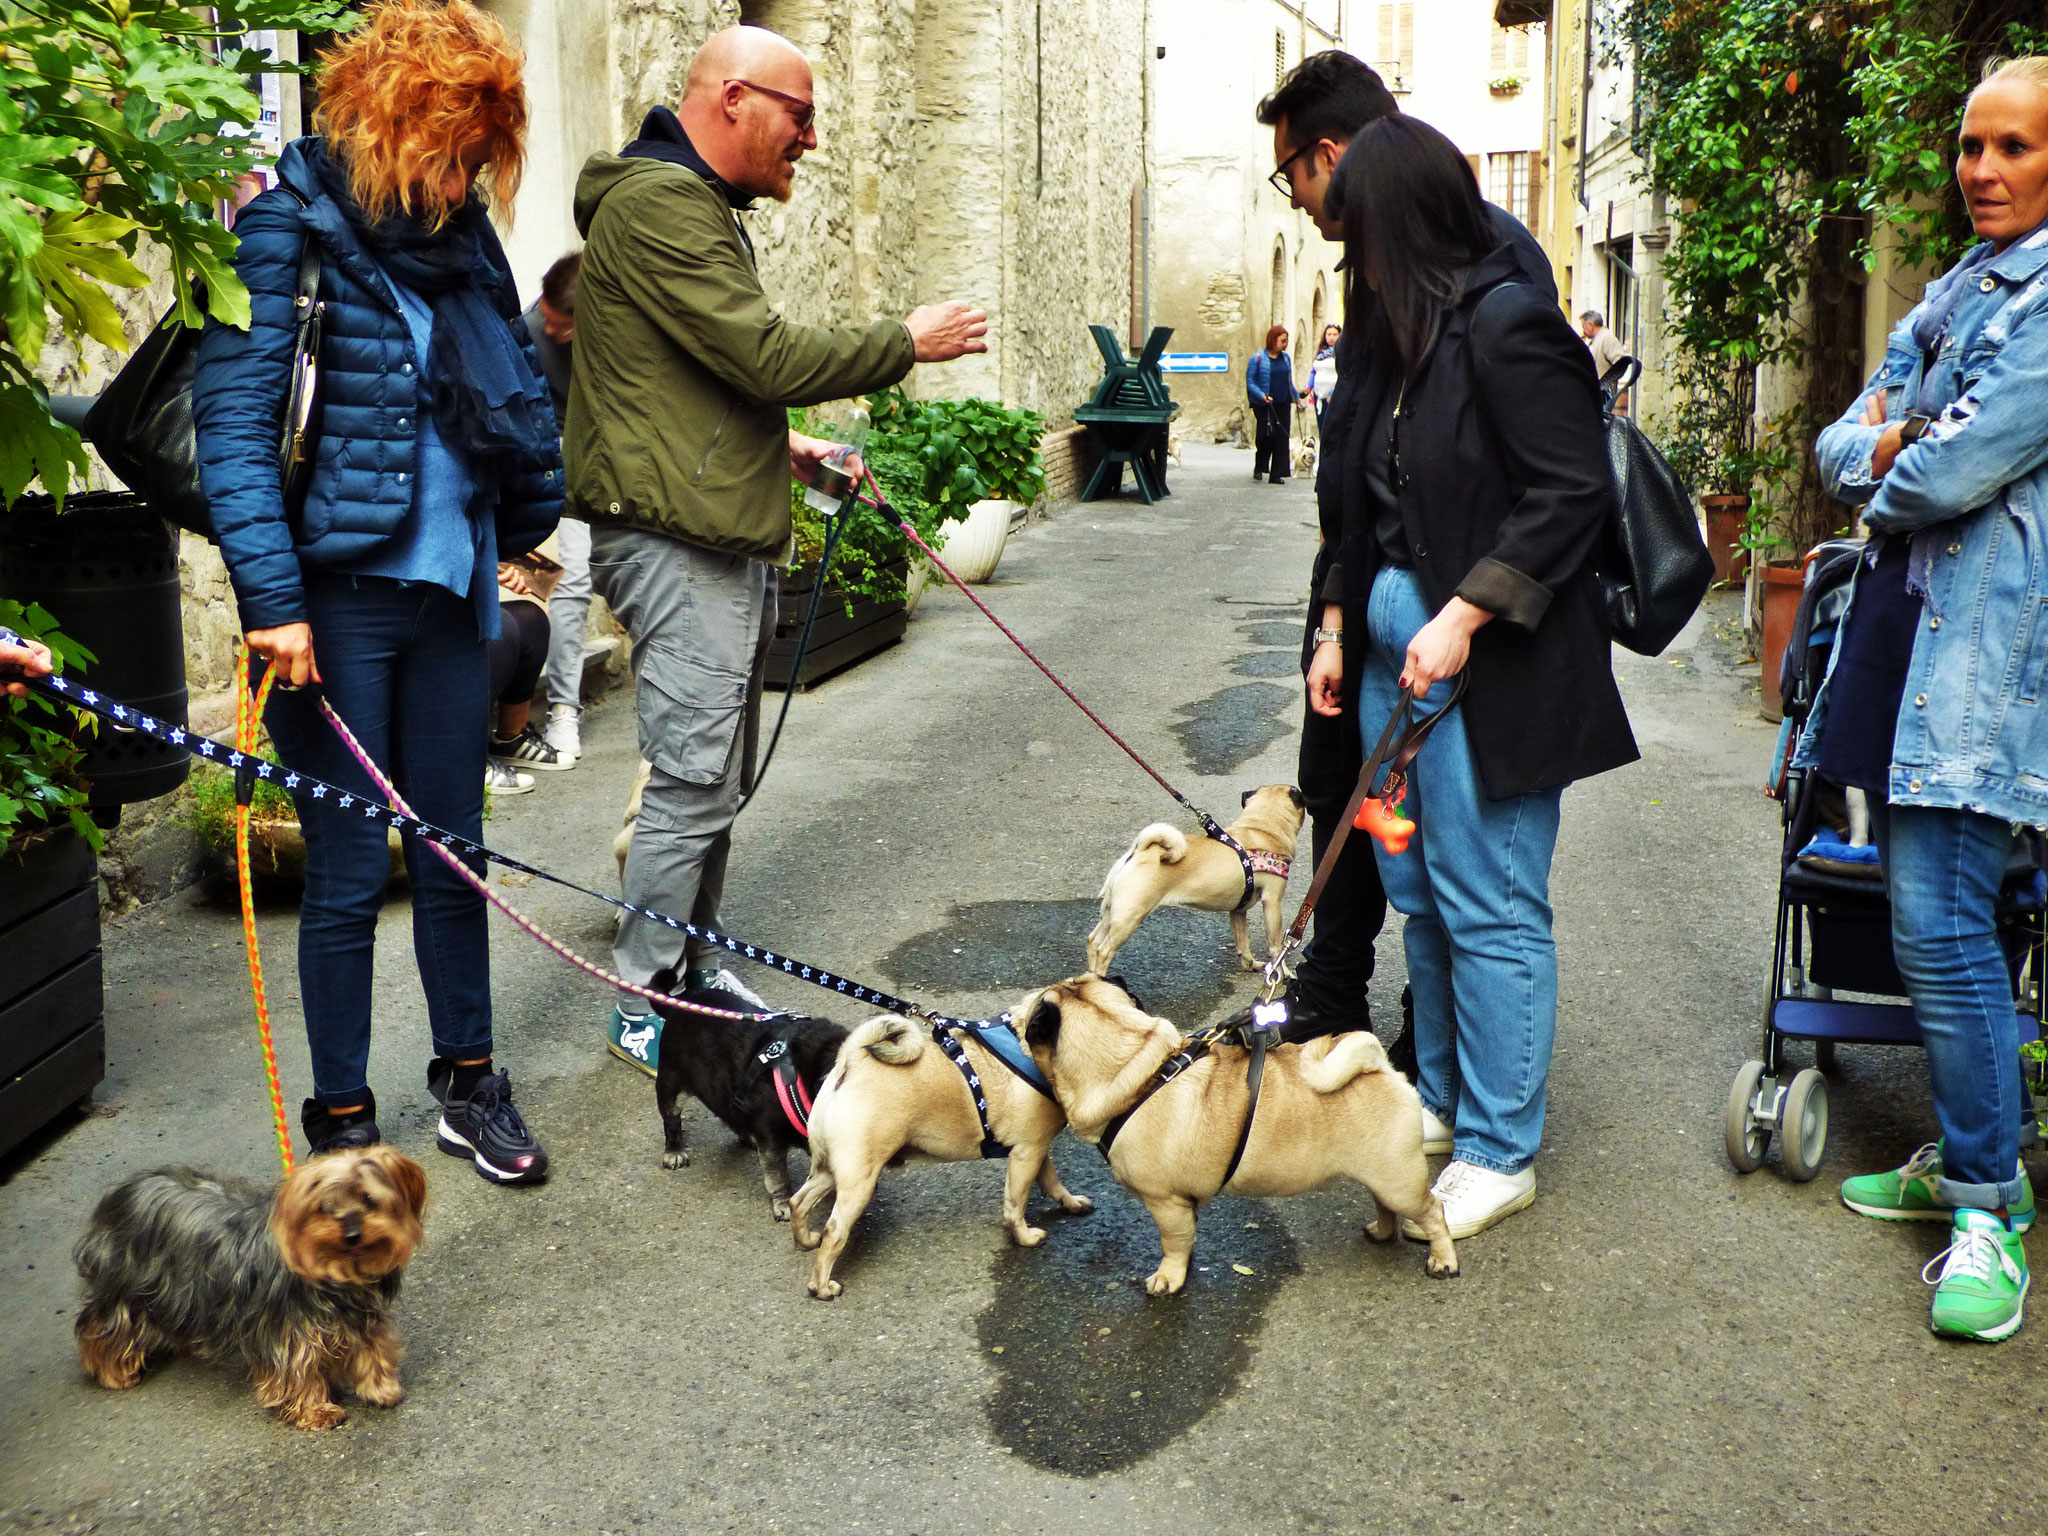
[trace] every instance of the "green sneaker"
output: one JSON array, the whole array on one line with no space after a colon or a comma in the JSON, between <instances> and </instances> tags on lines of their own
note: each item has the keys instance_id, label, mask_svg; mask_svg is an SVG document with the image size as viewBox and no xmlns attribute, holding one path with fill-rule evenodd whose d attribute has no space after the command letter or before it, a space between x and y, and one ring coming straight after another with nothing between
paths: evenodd
<instances>
[{"instance_id":1,"label":"green sneaker","mask_svg":"<svg viewBox=\"0 0 2048 1536\"><path fill-rule=\"evenodd\" d=\"M1846 1207L1861 1214L1888 1221L1951 1221L1955 1211L1938 1203L1935 1186L1942 1173L1941 1145L1933 1142L1920 1148L1904 1166L1884 1173L1851 1177L1842 1183L1839 1196ZM2036 1201L2023 1165L2018 1171L2023 1184L2019 1197L2008 1208L2013 1232L2024 1233L2033 1225Z\"/></svg>"},{"instance_id":2,"label":"green sneaker","mask_svg":"<svg viewBox=\"0 0 2048 1536\"><path fill-rule=\"evenodd\" d=\"M659 1015L651 1014L639 1016L627 1014L621 1006L615 1006L607 1027L607 1043L611 1053L651 1076L656 1074L663 1021Z\"/></svg>"},{"instance_id":3,"label":"green sneaker","mask_svg":"<svg viewBox=\"0 0 2048 1536\"><path fill-rule=\"evenodd\" d=\"M2024 1300L2030 1283L2021 1236L1988 1212L1964 1208L1955 1212L1951 1246L1922 1269L1922 1280L1935 1286L1929 1326L1936 1333L1991 1342L2002 1340L2017 1331L2022 1321ZM1929 1277L1936 1265L1942 1266L1938 1277Z\"/></svg>"}]
</instances>

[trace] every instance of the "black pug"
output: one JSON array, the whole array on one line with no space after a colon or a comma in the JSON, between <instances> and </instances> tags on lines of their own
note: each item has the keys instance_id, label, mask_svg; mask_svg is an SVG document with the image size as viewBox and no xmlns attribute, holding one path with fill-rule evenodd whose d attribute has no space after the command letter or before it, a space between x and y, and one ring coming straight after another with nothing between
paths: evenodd
<instances>
[{"instance_id":1,"label":"black pug","mask_svg":"<svg viewBox=\"0 0 2048 1536\"><path fill-rule=\"evenodd\" d=\"M690 1164L678 1098L687 1090L758 1154L774 1220L789 1220L791 1189L788 1152L806 1144L810 1102L834 1064L849 1031L830 1020L780 1012L764 1019L730 1020L658 1003L653 1006L663 1019L655 1087L664 1130L663 1168L676 1169ZM739 1013L752 1011L746 1000L718 988L696 988L680 994L686 1000ZM670 993L676 977L666 970L652 981L653 990Z\"/></svg>"}]
</instances>

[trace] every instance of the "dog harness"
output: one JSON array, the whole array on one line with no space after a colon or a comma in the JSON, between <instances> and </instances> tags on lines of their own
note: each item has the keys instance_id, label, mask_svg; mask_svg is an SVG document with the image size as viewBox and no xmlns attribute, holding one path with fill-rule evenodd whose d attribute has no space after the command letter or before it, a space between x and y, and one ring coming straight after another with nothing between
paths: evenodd
<instances>
[{"instance_id":1,"label":"dog harness","mask_svg":"<svg viewBox=\"0 0 2048 1536\"><path fill-rule=\"evenodd\" d=\"M1243 869L1244 891L1233 911L1243 911L1251 905L1257 894L1255 876L1262 873L1278 875L1283 881L1287 879L1291 868L1291 860L1259 850L1248 850L1210 817L1201 816L1205 835L1223 844L1236 854Z\"/></svg>"},{"instance_id":2,"label":"dog harness","mask_svg":"<svg viewBox=\"0 0 2048 1536\"><path fill-rule=\"evenodd\" d=\"M986 1097L979 1075L961 1044L954 1036L950 1025L935 1022L932 1026L932 1039L961 1072L973 1101L983 1133L981 1155L983 1159L1007 1157L1011 1149L994 1135L989 1122Z\"/></svg>"},{"instance_id":3,"label":"dog harness","mask_svg":"<svg viewBox=\"0 0 2048 1536\"><path fill-rule=\"evenodd\" d=\"M809 1140L808 1122L813 1103L798 1071L787 1035L782 1033L770 1042L754 1056L757 1066L769 1074L780 1106L788 1122L798 1135Z\"/></svg>"},{"instance_id":4,"label":"dog harness","mask_svg":"<svg viewBox=\"0 0 2048 1536\"><path fill-rule=\"evenodd\" d=\"M1214 1028L1189 1039L1180 1051L1169 1056L1131 1105L1107 1122L1096 1146L1107 1164L1115 1137L1150 1097L1234 1034L1249 1053L1247 1071L1248 1104L1237 1141L1217 1192L1228 1186L1242 1162L1256 1114L1268 1048L1279 1041L1288 1017L1285 1002L1273 1001L1255 1006L1253 1024L1247 1029Z\"/></svg>"}]
</instances>

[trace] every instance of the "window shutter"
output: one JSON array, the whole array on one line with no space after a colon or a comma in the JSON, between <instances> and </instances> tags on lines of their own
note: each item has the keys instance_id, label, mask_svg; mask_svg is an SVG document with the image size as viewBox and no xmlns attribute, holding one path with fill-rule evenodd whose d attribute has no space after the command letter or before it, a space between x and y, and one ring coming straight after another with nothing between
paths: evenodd
<instances>
[{"instance_id":1,"label":"window shutter","mask_svg":"<svg viewBox=\"0 0 2048 1536\"><path fill-rule=\"evenodd\" d=\"M1378 61L1383 68L1397 65L1396 21L1397 5L1390 0L1377 6L1378 38Z\"/></svg>"},{"instance_id":2,"label":"window shutter","mask_svg":"<svg viewBox=\"0 0 2048 1536\"><path fill-rule=\"evenodd\" d=\"M1490 68L1497 75L1505 72L1509 66L1509 36L1507 30L1496 23L1491 29L1491 41Z\"/></svg>"},{"instance_id":3,"label":"window shutter","mask_svg":"<svg viewBox=\"0 0 2048 1536\"><path fill-rule=\"evenodd\" d=\"M1510 67L1517 71L1525 71L1529 68L1530 50L1530 33L1527 27L1516 29L1512 34L1512 55Z\"/></svg>"},{"instance_id":4,"label":"window shutter","mask_svg":"<svg viewBox=\"0 0 2048 1536\"><path fill-rule=\"evenodd\" d=\"M1415 66L1414 51L1414 0L1400 0L1398 11L1399 22L1397 47L1398 73L1404 83L1412 81Z\"/></svg>"}]
</instances>

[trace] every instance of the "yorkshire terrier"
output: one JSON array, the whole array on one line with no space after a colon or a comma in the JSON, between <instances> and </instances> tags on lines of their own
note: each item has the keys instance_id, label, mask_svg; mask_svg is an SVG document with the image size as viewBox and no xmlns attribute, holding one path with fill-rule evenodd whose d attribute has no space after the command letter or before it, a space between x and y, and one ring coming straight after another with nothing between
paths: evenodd
<instances>
[{"instance_id":1,"label":"yorkshire terrier","mask_svg":"<svg viewBox=\"0 0 2048 1536\"><path fill-rule=\"evenodd\" d=\"M328 1429L343 1423L347 1414L330 1397L330 1381L376 1407L394 1407L404 1395L397 1371L403 1348L389 1317L403 1271L421 1240L427 1183L419 1165L382 1144L321 1155L303 1163L273 1192L177 1166L132 1176L104 1195L74 1253L87 1298L75 1324L83 1368L106 1388L134 1386L154 1356L167 1352L211 1356L239 1353L247 1363L259 1401L297 1429Z\"/></svg>"}]
</instances>

